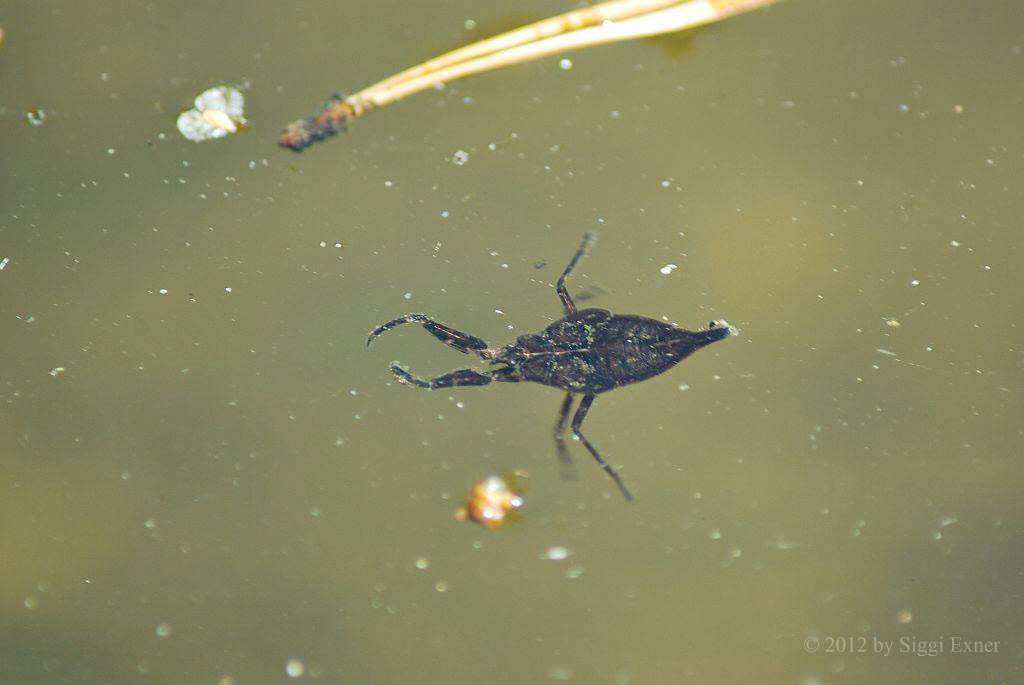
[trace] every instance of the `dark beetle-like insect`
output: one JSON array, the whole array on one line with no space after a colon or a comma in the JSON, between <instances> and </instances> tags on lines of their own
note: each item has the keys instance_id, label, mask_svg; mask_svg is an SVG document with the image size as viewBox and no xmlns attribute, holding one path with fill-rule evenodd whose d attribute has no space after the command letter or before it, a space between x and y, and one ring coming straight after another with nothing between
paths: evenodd
<instances>
[{"instance_id":1,"label":"dark beetle-like insect","mask_svg":"<svg viewBox=\"0 0 1024 685\"><path fill-rule=\"evenodd\" d=\"M566 315L539 333L520 336L515 342L498 349L491 348L484 340L451 328L419 313L409 314L376 327L367 338L367 347L379 335L401 324L416 322L445 344L464 353L475 353L494 367L484 372L461 369L427 380L419 379L397 363L392 363L391 370L401 382L428 389L486 385L493 381L509 382L530 381L566 390L553 435L562 462L570 463L564 433L574 394L584 395L571 421L571 430L629 500L633 498L618 474L581 432L581 426L597 394L652 377L666 371L698 349L737 333L725 320L711 321L705 330L689 331L661 321L634 315L615 315L604 309L577 309L565 286L565 280L594 241L594 234L586 233L577 251L557 281L556 289Z\"/></svg>"}]
</instances>

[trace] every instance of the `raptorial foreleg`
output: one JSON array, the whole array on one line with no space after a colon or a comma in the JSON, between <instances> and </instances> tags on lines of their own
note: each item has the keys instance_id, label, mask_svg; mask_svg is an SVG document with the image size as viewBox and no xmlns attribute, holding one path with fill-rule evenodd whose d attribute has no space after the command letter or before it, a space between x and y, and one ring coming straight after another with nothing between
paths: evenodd
<instances>
[{"instance_id":1,"label":"raptorial foreleg","mask_svg":"<svg viewBox=\"0 0 1024 685\"><path fill-rule=\"evenodd\" d=\"M425 380L417 377L396 363L392 363L390 368L400 382L428 389L435 389L462 386L479 386L489 384L492 380L492 376L469 369L458 370L433 378Z\"/></svg>"},{"instance_id":2,"label":"raptorial foreleg","mask_svg":"<svg viewBox=\"0 0 1024 685\"><path fill-rule=\"evenodd\" d=\"M385 323L378 326L369 333L366 343L368 347L375 338L387 331L400 325L413 322L422 323L424 328L443 343L463 353L475 352L483 358L489 358L484 352L488 349L488 344L484 340L457 330L435 321L421 313L412 313Z\"/></svg>"}]
</instances>

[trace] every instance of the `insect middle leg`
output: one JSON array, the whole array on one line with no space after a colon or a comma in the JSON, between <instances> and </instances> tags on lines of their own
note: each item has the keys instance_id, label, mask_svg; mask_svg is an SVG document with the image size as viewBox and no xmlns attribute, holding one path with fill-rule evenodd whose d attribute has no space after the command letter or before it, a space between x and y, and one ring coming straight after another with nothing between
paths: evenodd
<instances>
[{"instance_id":1,"label":"insect middle leg","mask_svg":"<svg viewBox=\"0 0 1024 685\"><path fill-rule=\"evenodd\" d=\"M443 343L463 353L475 352L483 358L488 358L484 351L488 349L488 345L484 340L457 330L435 321L421 313L412 313L380 325L371 331L365 344L369 346L375 338L387 331L400 325L413 322L422 323L424 328Z\"/></svg>"},{"instance_id":2,"label":"insect middle leg","mask_svg":"<svg viewBox=\"0 0 1024 685\"><path fill-rule=\"evenodd\" d=\"M554 428L553 435L556 446L557 453L560 460L564 465L568 466L572 464L572 460L565 443L565 431L569 413L573 400L573 393L567 393L562 403L556 423Z\"/></svg>"},{"instance_id":3,"label":"insect middle leg","mask_svg":"<svg viewBox=\"0 0 1024 685\"><path fill-rule=\"evenodd\" d=\"M573 434L577 437L605 471L617 485L627 501L633 501L633 497L614 468L603 459L596 449L583 435L580 430L583 421L596 395L587 393L583 398L573 418L572 425Z\"/></svg>"},{"instance_id":4,"label":"insect middle leg","mask_svg":"<svg viewBox=\"0 0 1024 685\"><path fill-rule=\"evenodd\" d=\"M576 314L577 308L569 295L565 285L565 281L578 262L586 253L595 240L595 234L588 232L584 234L583 239L577 251L559 278L556 284L556 290L563 306L566 315Z\"/></svg>"},{"instance_id":5,"label":"insect middle leg","mask_svg":"<svg viewBox=\"0 0 1024 685\"><path fill-rule=\"evenodd\" d=\"M417 377L396 363L392 363L390 368L399 381L422 388L433 389L461 386L479 386L489 384L492 380L492 376L469 369L458 370L430 379L425 380Z\"/></svg>"}]
</instances>

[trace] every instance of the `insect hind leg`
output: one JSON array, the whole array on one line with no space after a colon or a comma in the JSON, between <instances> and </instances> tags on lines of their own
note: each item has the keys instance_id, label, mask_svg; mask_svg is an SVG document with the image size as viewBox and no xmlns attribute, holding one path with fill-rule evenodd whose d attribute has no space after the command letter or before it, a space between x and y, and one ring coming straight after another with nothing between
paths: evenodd
<instances>
[{"instance_id":1,"label":"insect hind leg","mask_svg":"<svg viewBox=\"0 0 1024 685\"><path fill-rule=\"evenodd\" d=\"M479 386L489 384L492 380L492 376L469 369L461 369L433 378L425 380L417 377L397 363L392 363L390 368L400 382L428 389L435 389L462 386Z\"/></svg>"},{"instance_id":2,"label":"insect hind leg","mask_svg":"<svg viewBox=\"0 0 1024 685\"><path fill-rule=\"evenodd\" d=\"M484 340L449 327L436 321L421 313L412 313L385 323L378 326L369 333L366 343L367 347L371 344L376 337L393 328L408 323L421 323L428 332L445 344L463 353L475 352L483 358L487 358L485 352L488 348L488 344Z\"/></svg>"},{"instance_id":3,"label":"insect hind leg","mask_svg":"<svg viewBox=\"0 0 1024 685\"><path fill-rule=\"evenodd\" d=\"M634 501L633 497L614 468L604 460L593 445L582 434L580 428L596 395L586 394L582 400L572 420L572 432L582 443L608 475L616 484L627 501Z\"/></svg>"}]
</instances>

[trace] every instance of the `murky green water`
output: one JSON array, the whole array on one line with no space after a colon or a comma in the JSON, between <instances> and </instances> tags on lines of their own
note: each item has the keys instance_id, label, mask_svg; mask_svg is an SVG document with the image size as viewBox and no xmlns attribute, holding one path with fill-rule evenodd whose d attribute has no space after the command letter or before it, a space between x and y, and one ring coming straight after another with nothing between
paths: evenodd
<instances>
[{"instance_id":1,"label":"murky green water","mask_svg":"<svg viewBox=\"0 0 1024 685\"><path fill-rule=\"evenodd\" d=\"M572 7L571 3L240 3L16 3L0 15L0 112L5 164L0 190L0 360L0 680L4 683L539 683L907 683L1022 682L1022 610L1020 235L1024 157L1024 12L1018 2L788 2L692 35L574 52L569 70L555 57L431 91L365 117L348 134L297 156L275 147L276 132L338 88L355 88L487 33ZM666 375L598 398L587 422L588 435L616 466L639 498L630 506L576 443L577 480L562 480L550 436L561 393L531 383L428 392L395 385L386 365L397 358L425 376L465 365L466 359L411 325L364 349L365 333L383 320L420 310L498 345L560 316L553 282L587 229L600 239L569 285L599 295L586 304L695 325L726 317L743 335L706 349ZM495 532L453 520L451 513L476 479L520 467L531 472L523 521ZM173 120L207 86L247 83L249 132L199 145L180 139ZM953 653L958 640L983 641L989 653ZM541 559L552 545L568 548L567 560ZM29 109L47 111L42 127L25 123Z\"/></svg>"}]
</instances>

